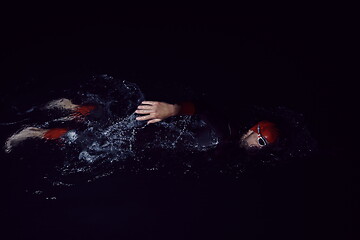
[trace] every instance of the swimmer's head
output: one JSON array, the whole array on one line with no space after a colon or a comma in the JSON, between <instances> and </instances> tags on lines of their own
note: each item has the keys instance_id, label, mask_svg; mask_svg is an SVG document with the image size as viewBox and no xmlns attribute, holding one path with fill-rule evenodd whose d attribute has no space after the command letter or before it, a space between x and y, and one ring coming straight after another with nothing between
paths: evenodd
<instances>
[{"instance_id":1,"label":"swimmer's head","mask_svg":"<svg viewBox=\"0 0 360 240\"><path fill-rule=\"evenodd\" d=\"M264 148L268 148L272 146L278 141L279 137L279 131L276 125L272 122L264 120L259 122L249 129L246 133L241 136L240 141L240 147L241 147L247 150L259 150Z\"/></svg>"},{"instance_id":2,"label":"swimmer's head","mask_svg":"<svg viewBox=\"0 0 360 240\"><path fill-rule=\"evenodd\" d=\"M285 107L254 107L247 121L243 121L243 126L248 128L242 128L234 121L233 125L240 131L233 131L233 145L241 155L238 159L242 159L241 161L252 165L263 164L274 164L290 160L296 158L302 158L310 156L316 152L317 146L316 141L313 139L304 122L303 115ZM236 136L235 133L241 133ZM255 121L252 119L258 119Z\"/></svg>"}]
</instances>

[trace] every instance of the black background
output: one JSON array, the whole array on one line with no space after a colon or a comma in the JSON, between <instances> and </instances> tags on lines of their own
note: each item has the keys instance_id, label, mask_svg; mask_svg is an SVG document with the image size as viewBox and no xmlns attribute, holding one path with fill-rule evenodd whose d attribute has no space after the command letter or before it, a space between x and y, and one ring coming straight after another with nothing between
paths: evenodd
<instances>
[{"instance_id":1,"label":"black background","mask_svg":"<svg viewBox=\"0 0 360 240\"><path fill-rule=\"evenodd\" d=\"M106 239L156 239L160 237L172 239L203 239L207 238L228 239L316 239L328 237L351 239L351 213L356 204L351 187L352 177L344 143L347 135L338 127L343 125L345 112L343 97L347 86L343 80L341 55L345 30L339 18L341 10L293 6L252 7L207 9L203 7L183 8L140 7L135 8L92 6L61 6L12 6L2 17L2 72L1 103L3 120L10 120L5 111L13 104L25 108L51 99L54 89L67 89L80 83L75 79L83 79L94 74L106 74L138 83L148 99L155 100L166 99L175 94L180 95L190 89L196 94L202 94L235 111L238 102L268 105L284 105L304 114L305 121L319 145L320 152L310 159L300 160L247 175L239 180L223 178L197 180L184 178L137 176L113 176L66 190L57 200L47 200L27 195L17 188L27 179L19 174L14 178L15 165L5 160L2 169L4 180L2 214L4 226L14 239L37 239L41 238L84 239L99 237ZM2 135L2 141L7 137L7 132Z\"/></svg>"}]
</instances>

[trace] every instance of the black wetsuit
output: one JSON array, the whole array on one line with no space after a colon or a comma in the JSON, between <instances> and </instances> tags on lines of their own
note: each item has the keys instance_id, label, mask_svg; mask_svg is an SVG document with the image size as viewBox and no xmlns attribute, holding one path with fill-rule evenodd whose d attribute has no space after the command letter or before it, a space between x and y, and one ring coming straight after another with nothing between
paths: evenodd
<instances>
[{"instance_id":1,"label":"black wetsuit","mask_svg":"<svg viewBox=\"0 0 360 240\"><path fill-rule=\"evenodd\" d=\"M230 142L239 141L240 134L245 133L246 130L249 129L256 120L249 118L253 115L250 107L245 105L236 106L236 110L231 110L230 106L225 104L221 105L221 103L215 104L205 100L198 101L192 101L194 109L194 114L198 116L203 120L213 129L221 142ZM182 103L179 104L182 105Z\"/></svg>"}]
</instances>

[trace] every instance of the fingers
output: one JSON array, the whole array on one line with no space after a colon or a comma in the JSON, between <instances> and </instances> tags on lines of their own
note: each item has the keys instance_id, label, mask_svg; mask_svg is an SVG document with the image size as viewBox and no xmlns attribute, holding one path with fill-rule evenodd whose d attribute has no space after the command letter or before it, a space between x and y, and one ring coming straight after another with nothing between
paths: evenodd
<instances>
[{"instance_id":1,"label":"fingers","mask_svg":"<svg viewBox=\"0 0 360 240\"><path fill-rule=\"evenodd\" d=\"M145 120L150 120L156 118L151 114L147 115L138 117L136 117L136 120L144 121Z\"/></svg>"},{"instance_id":2,"label":"fingers","mask_svg":"<svg viewBox=\"0 0 360 240\"><path fill-rule=\"evenodd\" d=\"M146 120L150 120L146 123L149 124L154 123L162 121L162 119L158 119L153 117L155 116L147 115L145 116L137 117L136 120L144 121Z\"/></svg>"},{"instance_id":3,"label":"fingers","mask_svg":"<svg viewBox=\"0 0 360 240\"><path fill-rule=\"evenodd\" d=\"M135 113L140 114L147 114L154 113L154 111L152 110L136 110Z\"/></svg>"},{"instance_id":4,"label":"fingers","mask_svg":"<svg viewBox=\"0 0 360 240\"><path fill-rule=\"evenodd\" d=\"M142 109L147 110L145 109L149 110L147 109L153 109L153 106L147 105L139 105L137 109Z\"/></svg>"},{"instance_id":5,"label":"fingers","mask_svg":"<svg viewBox=\"0 0 360 240\"><path fill-rule=\"evenodd\" d=\"M153 105L155 105L159 103L156 101L142 101L142 104Z\"/></svg>"},{"instance_id":6,"label":"fingers","mask_svg":"<svg viewBox=\"0 0 360 240\"><path fill-rule=\"evenodd\" d=\"M138 106L136 111L135 112L135 113L140 114L148 114L156 112L155 111L155 107L153 106L157 104L157 102L153 101L144 101L140 104L143 104ZM143 105L144 104L146 105Z\"/></svg>"},{"instance_id":7,"label":"fingers","mask_svg":"<svg viewBox=\"0 0 360 240\"><path fill-rule=\"evenodd\" d=\"M135 119L137 120L144 121L146 120L150 120L146 123L148 124L155 123L160 121L163 119L154 118L156 117L155 113L156 109L156 104L157 106L159 102L155 101L143 101L138 107L135 113L140 114L147 114L144 116L140 116Z\"/></svg>"},{"instance_id":8,"label":"fingers","mask_svg":"<svg viewBox=\"0 0 360 240\"><path fill-rule=\"evenodd\" d=\"M160 119L153 119L147 122L147 124L149 124L159 122L162 120Z\"/></svg>"},{"instance_id":9,"label":"fingers","mask_svg":"<svg viewBox=\"0 0 360 240\"><path fill-rule=\"evenodd\" d=\"M148 124L155 123L161 121L162 119L155 118L155 116L153 115L148 114L150 115L141 116L136 118L136 120L142 121L149 120L147 123Z\"/></svg>"}]
</instances>

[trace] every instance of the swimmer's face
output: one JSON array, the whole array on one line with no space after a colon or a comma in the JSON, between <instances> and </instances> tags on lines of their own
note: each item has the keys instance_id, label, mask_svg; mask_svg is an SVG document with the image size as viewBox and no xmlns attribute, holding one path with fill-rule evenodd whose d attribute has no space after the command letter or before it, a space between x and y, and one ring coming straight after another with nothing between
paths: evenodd
<instances>
[{"instance_id":1,"label":"swimmer's face","mask_svg":"<svg viewBox=\"0 0 360 240\"><path fill-rule=\"evenodd\" d=\"M279 131L275 124L266 120L263 120L254 125L248 132L241 136L240 141L240 147L244 148L247 150L256 150L261 149L274 143L277 141L279 135Z\"/></svg>"},{"instance_id":2,"label":"swimmer's face","mask_svg":"<svg viewBox=\"0 0 360 240\"><path fill-rule=\"evenodd\" d=\"M260 145L258 139L258 134L255 132L251 130L248 131L248 132L243 135L242 136L240 140L240 147L244 148L248 150L253 149L260 149L264 147L265 146Z\"/></svg>"}]
</instances>

